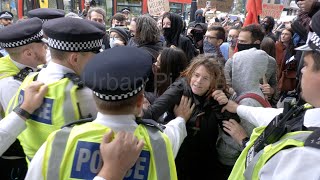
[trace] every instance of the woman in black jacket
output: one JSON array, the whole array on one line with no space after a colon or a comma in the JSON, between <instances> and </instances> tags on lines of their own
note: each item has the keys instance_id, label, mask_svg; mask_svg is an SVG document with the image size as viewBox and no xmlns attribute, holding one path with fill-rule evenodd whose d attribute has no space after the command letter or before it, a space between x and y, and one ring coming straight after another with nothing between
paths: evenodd
<instances>
[{"instance_id":1,"label":"woman in black jacket","mask_svg":"<svg viewBox=\"0 0 320 180\"><path fill-rule=\"evenodd\" d=\"M216 142L218 135L218 122L217 115L221 114L221 108L228 100L225 94L227 88L226 85L223 71L219 63L213 58L203 56L199 56L194 58L190 66L182 73L181 78L172 84L148 109L144 110L144 118L157 119L166 112L169 113L166 120L168 121L174 117L173 112L174 106L180 102L182 95L184 95L192 98L195 105L195 108L190 119L186 124L187 130L187 136L180 148L179 152L176 158L176 164L178 176L178 179L199 179L199 177L205 177L205 179L212 179L213 177L217 177L217 171L218 165L216 156Z\"/></svg>"},{"instance_id":2,"label":"woman in black jacket","mask_svg":"<svg viewBox=\"0 0 320 180\"><path fill-rule=\"evenodd\" d=\"M184 51L187 57L189 62L190 62L192 58L198 54L198 53L195 48L192 41L189 38L182 35L183 29L183 21L181 17L177 14L169 12L168 12L163 15L162 24L163 36L165 37L165 41L164 45L165 47L169 47L173 46L178 47Z\"/></svg>"}]
</instances>

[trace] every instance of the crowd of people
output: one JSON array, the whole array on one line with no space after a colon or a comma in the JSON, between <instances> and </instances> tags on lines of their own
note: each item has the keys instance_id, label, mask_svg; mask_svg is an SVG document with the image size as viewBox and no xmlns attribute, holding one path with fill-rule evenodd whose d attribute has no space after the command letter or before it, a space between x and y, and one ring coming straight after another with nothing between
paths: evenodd
<instances>
[{"instance_id":1,"label":"crowd of people","mask_svg":"<svg viewBox=\"0 0 320 180\"><path fill-rule=\"evenodd\" d=\"M230 21L229 17L206 19L206 14L210 7L196 11L194 21L186 24L178 14L166 11L156 18L146 14L136 17L131 17L129 8L125 8L113 16L108 25L105 9L87 6L81 14L67 13L58 9L39 8L28 12L28 18L13 23L13 14L7 11L0 13L0 71L0 175L1 179L93 179L97 180L140 179L178 180L214 179L320 179L319 155L320 123L318 119L320 102L320 2L316 0L302 0L297 3L301 10L292 22L278 24L273 17L268 16L261 19L261 23L244 26L240 19Z\"/></svg>"}]
</instances>

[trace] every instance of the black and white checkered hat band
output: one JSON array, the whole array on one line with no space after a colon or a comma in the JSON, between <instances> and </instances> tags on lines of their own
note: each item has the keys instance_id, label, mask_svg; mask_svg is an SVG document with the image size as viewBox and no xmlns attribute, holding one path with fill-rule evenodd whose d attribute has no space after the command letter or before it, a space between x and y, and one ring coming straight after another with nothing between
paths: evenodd
<instances>
[{"instance_id":1,"label":"black and white checkered hat band","mask_svg":"<svg viewBox=\"0 0 320 180\"><path fill-rule=\"evenodd\" d=\"M310 40L316 47L315 51L316 50L320 52L320 38L315 32L310 39Z\"/></svg>"},{"instance_id":2,"label":"black and white checkered hat band","mask_svg":"<svg viewBox=\"0 0 320 180\"><path fill-rule=\"evenodd\" d=\"M5 42L0 42L0 47L7 48L13 48L25 45L42 39L43 35L43 31L41 30L40 32L29 38L13 42L3 43Z\"/></svg>"},{"instance_id":3,"label":"black and white checkered hat band","mask_svg":"<svg viewBox=\"0 0 320 180\"><path fill-rule=\"evenodd\" d=\"M79 42L71 42L54 39L53 39L49 37L48 40L48 46L52 48L64 51L77 52L84 51L88 51L96 49L100 49L102 45L102 39L92 40L93 41Z\"/></svg>"},{"instance_id":4,"label":"black and white checkered hat band","mask_svg":"<svg viewBox=\"0 0 320 180\"><path fill-rule=\"evenodd\" d=\"M92 92L99 98L106 101L115 101L128 99L130 97L134 96L140 92L144 87L144 82L141 86L134 90L125 94L115 95L108 95L99 93L95 91Z\"/></svg>"}]
</instances>

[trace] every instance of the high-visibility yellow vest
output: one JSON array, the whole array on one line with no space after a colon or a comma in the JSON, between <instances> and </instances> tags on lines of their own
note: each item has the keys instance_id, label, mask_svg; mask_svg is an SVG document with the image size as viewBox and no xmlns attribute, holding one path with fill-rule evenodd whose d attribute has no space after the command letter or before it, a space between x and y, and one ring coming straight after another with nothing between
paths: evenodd
<instances>
[{"instance_id":1,"label":"high-visibility yellow vest","mask_svg":"<svg viewBox=\"0 0 320 180\"><path fill-rule=\"evenodd\" d=\"M13 63L9 55L5 56L1 58L0 59L0 80L7 77L13 76L19 73L20 71L18 67Z\"/></svg>"},{"instance_id":2,"label":"high-visibility yellow vest","mask_svg":"<svg viewBox=\"0 0 320 180\"><path fill-rule=\"evenodd\" d=\"M48 85L48 91L40 108L37 109L26 122L27 127L18 137L29 162L33 157L37 151L46 140L50 133L61 128L64 124L80 119L80 115L77 103L78 103L76 92L78 86L72 82L69 78L64 78ZM38 73L34 73L26 77L16 94L11 100L9 104L7 109L6 114L9 114L15 107L23 102L24 95L24 91L25 87L33 81Z\"/></svg>"},{"instance_id":3,"label":"high-visibility yellow vest","mask_svg":"<svg viewBox=\"0 0 320 180\"><path fill-rule=\"evenodd\" d=\"M248 179L259 180L259 172L262 168L268 161L271 158L277 153L283 149L285 149L288 147L300 147L304 146L305 141L312 132L310 131L301 131L291 132L286 134L278 141L272 144L268 145L262 150L256 154L250 163L246 164L247 158L249 156L251 147L253 146L255 141L259 136L264 131L265 127L258 127L260 128L255 128L250 138L250 142L242 152L235 164L231 173L228 179L231 180L250 180Z\"/></svg>"},{"instance_id":4,"label":"high-visibility yellow vest","mask_svg":"<svg viewBox=\"0 0 320 180\"><path fill-rule=\"evenodd\" d=\"M72 128L70 127L66 127L59 131L56 131L48 137L42 165L42 172L44 179L50 180L53 179L93 179L98 173L102 166L102 160L100 156L99 146L104 134L110 131L111 129L103 125L94 122L90 122L82 125L77 125ZM177 180L176 170L174 161L174 157L168 137L157 129L152 127L146 126L139 124L134 133L134 135L139 139L143 139L145 143L144 147L135 165L127 173L125 179L162 180Z\"/></svg>"}]
</instances>

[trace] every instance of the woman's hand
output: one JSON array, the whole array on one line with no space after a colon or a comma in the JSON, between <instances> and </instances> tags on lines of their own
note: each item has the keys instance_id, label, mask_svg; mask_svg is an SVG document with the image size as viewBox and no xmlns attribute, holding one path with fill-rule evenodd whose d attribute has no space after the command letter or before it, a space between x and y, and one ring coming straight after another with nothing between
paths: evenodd
<instances>
[{"instance_id":1,"label":"woman's hand","mask_svg":"<svg viewBox=\"0 0 320 180\"><path fill-rule=\"evenodd\" d=\"M224 92L221 90L216 90L212 93L212 97L221 105L227 104L228 103L228 99Z\"/></svg>"}]
</instances>

